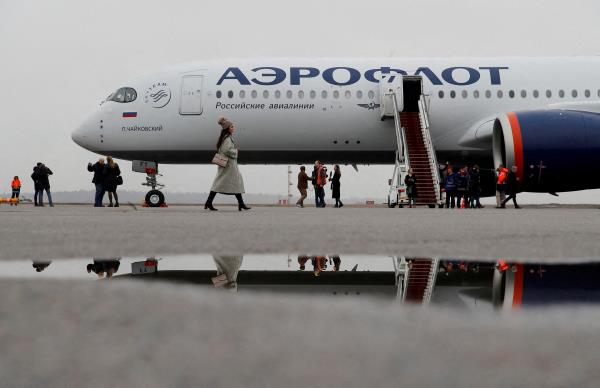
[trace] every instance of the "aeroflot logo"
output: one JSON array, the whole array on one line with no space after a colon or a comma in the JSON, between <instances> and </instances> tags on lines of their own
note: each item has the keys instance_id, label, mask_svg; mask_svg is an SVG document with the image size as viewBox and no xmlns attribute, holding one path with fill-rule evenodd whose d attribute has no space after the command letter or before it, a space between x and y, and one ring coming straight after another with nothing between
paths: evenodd
<instances>
[{"instance_id":1,"label":"aeroflot logo","mask_svg":"<svg viewBox=\"0 0 600 388\"><path fill-rule=\"evenodd\" d=\"M217 85L221 85L226 81L236 81L241 85L249 85L254 84L267 86L280 84L289 79L289 85L300 85L303 79L308 79L320 77L329 84L337 86L346 86L354 84L363 78L374 83L379 83L382 75L388 75L388 82L393 82L396 75L409 75L405 70L386 67L372 69L362 72L351 67L333 67L322 70L314 67L292 67L285 69L268 67L258 67L245 72L237 67L229 67L220 78ZM483 78L488 80L493 85L501 85L501 71L510 69L506 67L485 66L476 68L464 66L444 68L441 72L437 72L428 67L420 67L411 75L420 75L427 79L434 85L441 85L446 84L462 86L475 84Z\"/></svg>"}]
</instances>

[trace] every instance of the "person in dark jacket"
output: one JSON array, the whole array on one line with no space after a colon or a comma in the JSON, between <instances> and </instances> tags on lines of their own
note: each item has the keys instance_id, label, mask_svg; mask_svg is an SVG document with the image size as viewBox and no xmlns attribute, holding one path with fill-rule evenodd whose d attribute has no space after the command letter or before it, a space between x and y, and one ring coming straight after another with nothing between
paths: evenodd
<instances>
[{"instance_id":1,"label":"person in dark jacket","mask_svg":"<svg viewBox=\"0 0 600 388\"><path fill-rule=\"evenodd\" d=\"M469 176L467 172L467 167L461 168L457 177L457 208L461 208L462 201L464 201L466 207L468 207L468 194L469 180Z\"/></svg>"},{"instance_id":2,"label":"person in dark jacket","mask_svg":"<svg viewBox=\"0 0 600 388\"><path fill-rule=\"evenodd\" d=\"M315 189L315 197L316 207L321 208L326 207L325 200L325 188L327 181L327 174L325 166L321 162L317 160L315 163L315 167L313 173L312 178Z\"/></svg>"},{"instance_id":3,"label":"person in dark jacket","mask_svg":"<svg viewBox=\"0 0 600 388\"><path fill-rule=\"evenodd\" d=\"M453 171L453 167L449 166L447 169L447 177L445 181L444 186L446 194L446 208L454 208L455 204L457 184L457 174Z\"/></svg>"},{"instance_id":4,"label":"person in dark jacket","mask_svg":"<svg viewBox=\"0 0 600 388\"><path fill-rule=\"evenodd\" d=\"M339 165L335 165L333 175L330 179L332 192L332 198L335 199L336 203L334 207L339 208L343 207L343 204L340 199L340 185L341 173Z\"/></svg>"},{"instance_id":5,"label":"person in dark jacket","mask_svg":"<svg viewBox=\"0 0 600 388\"><path fill-rule=\"evenodd\" d=\"M88 163L87 170L94 173L92 181L95 185L95 200L94 207L103 207L102 202L105 191L104 187L105 177L105 162L103 158L100 158L99 161L92 165L92 163Z\"/></svg>"},{"instance_id":6,"label":"person in dark jacket","mask_svg":"<svg viewBox=\"0 0 600 388\"><path fill-rule=\"evenodd\" d=\"M313 185L315 196L315 203L316 207L320 207L320 204L319 191L317 187L317 175L318 169L320 165L320 161L316 160L314 164L313 170L311 174L311 184Z\"/></svg>"},{"instance_id":7,"label":"person in dark jacket","mask_svg":"<svg viewBox=\"0 0 600 388\"><path fill-rule=\"evenodd\" d=\"M417 181L416 177L413 173L413 169L409 169L405 177L404 181L406 188L406 192L409 202L409 206L411 209L416 202L417 192L417 186L416 188Z\"/></svg>"},{"instance_id":8,"label":"person in dark jacket","mask_svg":"<svg viewBox=\"0 0 600 388\"><path fill-rule=\"evenodd\" d=\"M40 200L38 200L38 197L42 196L43 194L39 180L39 169L38 165L42 163L37 163L39 164L33 167L33 171L31 175L31 179L33 180L34 184L34 206L39 206Z\"/></svg>"},{"instance_id":9,"label":"person in dark jacket","mask_svg":"<svg viewBox=\"0 0 600 388\"><path fill-rule=\"evenodd\" d=\"M516 174L518 170L516 166L512 166L511 170L508 174L506 181L506 193L508 195L501 204L501 208L505 208L508 201L512 199L515 209L520 209L520 206L517 204L516 197L518 190L518 178Z\"/></svg>"},{"instance_id":10,"label":"person in dark jacket","mask_svg":"<svg viewBox=\"0 0 600 388\"><path fill-rule=\"evenodd\" d=\"M104 170L104 188L105 192L108 192L109 202L109 207L113 207L113 195L115 202L114 207L119 207L118 197L117 192L117 187L119 183L121 173L120 169L118 165L111 156L107 156L105 165Z\"/></svg>"},{"instance_id":11,"label":"person in dark jacket","mask_svg":"<svg viewBox=\"0 0 600 388\"><path fill-rule=\"evenodd\" d=\"M478 165L474 165L472 169L470 170L469 175L469 208L481 208L483 207L480 202L481 187L481 183L480 170Z\"/></svg>"},{"instance_id":12,"label":"person in dark jacket","mask_svg":"<svg viewBox=\"0 0 600 388\"><path fill-rule=\"evenodd\" d=\"M50 190L49 176L54 173L46 166L42 163L38 163L37 177L39 182L39 197L38 206L44 206L43 201L43 191L45 191L47 196L50 207L54 207Z\"/></svg>"},{"instance_id":13,"label":"person in dark jacket","mask_svg":"<svg viewBox=\"0 0 600 388\"><path fill-rule=\"evenodd\" d=\"M305 200L307 196L308 182L310 179L306 173L306 169L305 166L301 166L300 171L298 175L298 182L297 187L301 195L296 204L297 208L298 207L304 208L304 200Z\"/></svg>"}]
</instances>

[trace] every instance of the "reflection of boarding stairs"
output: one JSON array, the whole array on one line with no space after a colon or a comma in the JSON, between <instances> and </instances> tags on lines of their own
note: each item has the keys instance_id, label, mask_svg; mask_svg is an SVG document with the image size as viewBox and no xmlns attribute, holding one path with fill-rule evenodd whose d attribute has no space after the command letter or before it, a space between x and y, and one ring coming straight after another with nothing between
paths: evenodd
<instances>
[{"instance_id":1,"label":"reflection of boarding stairs","mask_svg":"<svg viewBox=\"0 0 600 388\"><path fill-rule=\"evenodd\" d=\"M413 303L428 304L431 299L437 277L438 268L440 260L427 258L402 258L397 260L396 266L398 289L398 296L404 302Z\"/></svg>"},{"instance_id":2,"label":"reflection of boarding stairs","mask_svg":"<svg viewBox=\"0 0 600 388\"><path fill-rule=\"evenodd\" d=\"M441 202L440 178L436 156L430 134L427 105L422 90L422 78L404 76L394 83L383 79L381 88L382 102L382 119L389 116L394 118L397 143L396 160L394 175L390 182L390 188L388 204L392 207L396 204L403 206L405 202L400 194L405 192L404 177L411 167L417 180L417 193L416 204L434 207Z\"/></svg>"}]
</instances>

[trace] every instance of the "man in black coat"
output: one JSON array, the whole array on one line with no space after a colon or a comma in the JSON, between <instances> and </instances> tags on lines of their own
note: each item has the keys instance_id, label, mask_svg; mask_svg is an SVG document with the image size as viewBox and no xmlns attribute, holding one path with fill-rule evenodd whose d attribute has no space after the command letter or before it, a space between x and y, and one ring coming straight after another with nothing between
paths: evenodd
<instances>
[{"instance_id":1,"label":"man in black coat","mask_svg":"<svg viewBox=\"0 0 600 388\"><path fill-rule=\"evenodd\" d=\"M470 170L469 175L470 176L469 183L470 187L469 188L469 192L470 198L469 202L470 208L481 208L483 207L480 202L481 186L480 170L478 165L474 165L472 169Z\"/></svg>"},{"instance_id":2,"label":"man in black coat","mask_svg":"<svg viewBox=\"0 0 600 388\"><path fill-rule=\"evenodd\" d=\"M37 180L39 191L36 189L39 193L38 205L43 207L43 191L45 191L47 195L50 208L53 207L53 203L51 194L50 190L49 175L53 175L53 172L46 166L42 163L37 163L37 173L34 169L34 173L37 179L34 179L34 183Z\"/></svg>"},{"instance_id":3,"label":"man in black coat","mask_svg":"<svg viewBox=\"0 0 600 388\"><path fill-rule=\"evenodd\" d=\"M95 200L94 207L103 207L102 203L105 192L104 184L105 180L105 163L103 158L100 158L98 162L94 164L88 163L87 168L89 172L93 172L94 174L92 182L95 186L96 191L95 194Z\"/></svg>"},{"instance_id":4,"label":"man in black coat","mask_svg":"<svg viewBox=\"0 0 600 388\"><path fill-rule=\"evenodd\" d=\"M515 209L520 209L520 206L517 204L516 197L518 190L518 178L516 174L517 172L517 166L512 166L511 171L508 173L506 185L506 194L508 194L507 198L502 202L501 208L505 208L508 201L512 199Z\"/></svg>"}]
</instances>

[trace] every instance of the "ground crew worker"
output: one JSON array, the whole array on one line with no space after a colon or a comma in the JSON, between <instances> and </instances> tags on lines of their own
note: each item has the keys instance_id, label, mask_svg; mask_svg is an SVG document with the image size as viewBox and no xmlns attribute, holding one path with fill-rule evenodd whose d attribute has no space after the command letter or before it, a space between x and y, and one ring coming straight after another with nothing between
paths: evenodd
<instances>
[{"instance_id":1,"label":"ground crew worker","mask_svg":"<svg viewBox=\"0 0 600 388\"><path fill-rule=\"evenodd\" d=\"M501 208L502 204L505 199L506 181L508 173L508 169L505 168L503 164L500 164L497 170L496 196L497 205L496 208Z\"/></svg>"},{"instance_id":2,"label":"ground crew worker","mask_svg":"<svg viewBox=\"0 0 600 388\"><path fill-rule=\"evenodd\" d=\"M20 194L21 184L20 180L18 176L14 176L12 183L11 182L12 194L11 199L12 199L16 202L11 202L11 206L18 206L19 196Z\"/></svg>"},{"instance_id":3,"label":"ground crew worker","mask_svg":"<svg viewBox=\"0 0 600 388\"><path fill-rule=\"evenodd\" d=\"M296 204L297 208L298 207L304 208L304 200L305 200L307 196L308 182L309 178L305 171L306 170L305 166L301 166L300 171L298 175L298 182L297 187L299 191L301 196L298 200Z\"/></svg>"},{"instance_id":4,"label":"ground crew worker","mask_svg":"<svg viewBox=\"0 0 600 388\"><path fill-rule=\"evenodd\" d=\"M517 204L516 197L518 190L518 178L516 174L517 170L517 166L512 166L511 170L508 174L506 180L506 192L509 196L503 200L501 204L501 208L505 208L508 201L512 199L515 209L519 209L521 207Z\"/></svg>"}]
</instances>

